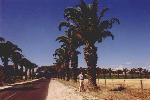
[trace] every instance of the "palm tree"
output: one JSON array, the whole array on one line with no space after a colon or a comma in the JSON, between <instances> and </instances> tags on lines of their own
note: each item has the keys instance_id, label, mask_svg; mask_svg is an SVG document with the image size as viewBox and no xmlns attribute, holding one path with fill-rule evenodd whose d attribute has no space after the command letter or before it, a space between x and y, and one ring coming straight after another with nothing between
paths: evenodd
<instances>
[{"instance_id":1,"label":"palm tree","mask_svg":"<svg viewBox=\"0 0 150 100\"><path fill-rule=\"evenodd\" d=\"M120 78L120 74L122 74L124 72L120 69L118 69L117 72L117 77Z\"/></svg>"},{"instance_id":2,"label":"palm tree","mask_svg":"<svg viewBox=\"0 0 150 100\"><path fill-rule=\"evenodd\" d=\"M62 69L61 68L62 63L58 62L60 60L56 58L55 57L56 63L54 63L55 68L54 69L54 73L55 75L53 76L61 79L63 79L63 73L61 73Z\"/></svg>"},{"instance_id":3,"label":"palm tree","mask_svg":"<svg viewBox=\"0 0 150 100\"><path fill-rule=\"evenodd\" d=\"M20 71L19 75L20 74L22 80L24 75L24 69L23 71L25 64L25 58L23 58L19 60L18 65L21 67L19 73Z\"/></svg>"},{"instance_id":4,"label":"palm tree","mask_svg":"<svg viewBox=\"0 0 150 100\"><path fill-rule=\"evenodd\" d=\"M97 47L95 47L95 43L98 41L99 43L103 41L105 38L110 36L113 40L114 37L110 31L108 30L111 29L113 24L116 22L119 24L119 20L117 18L113 18L109 20L104 20L102 19L105 13L108 9L109 8L103 8L99 16L98 5L98 0L92 0L94 1L90 4L87 4L83 1L85 0L80 0L80 4L74 7L68 8L66 8L64 12L65 20L66 21L61 22L60 25L60 30L62 26L66 26L67 27L83 42L85 46L84 49L84 57L88 67L88 74L89 86L91 87L95 87L97 86L96 81L96 74L97 58Z\"/></svg>"},{"instance_id":5,"label":"palm tree","mask_svg":"<svg viewBox=\"0 0 150 100\"><path fill-rule=\"evenodd\" d=\"M56 48L55 52L56 53L52 55L56 58L54 58L56 62L55 64L54 62L55 70L55 75L54 76L58 78L65 79L63 77L64 73L63 75L64 72L63 71L64 67L63 60L61 56L61 55L58 54L56 50L57 50Z\"/></svg>"},{"instance_id":6,"label":"palm tree","mask_svg":"<svg viewBox=\"0 0 150 100\"><path fill-rule=\"evenodd\" d=\"M23 51L19 48L18 47L18 46L9 41L5 42L7 43L1 43L1 48L0 46L1 52L1 59L4 64L5 68L8 64L9 59L10 61L9 57L10 59L11 57L12 56L14 52L21 51Z\"/></svg>"},{"instance_id":7,"label":"palm tree","mask_svg":"<svg viewBox=\"0 0 150 100\"><path fill-rule=\"evenodd\" d=\"M148 70L147 69L143 69L143 72L145 76L145 78L148 78Z\"/></svg>"},{"instance_id":8,"label":"palm tree","mask_svg":"<svg viewBox=\"0 0 150 100\"><path fill-rule=\"evenodd\" d=\"M32 65L31 61L30 61L27 59L25 59L25 77L26 81L28 78L31 79L31 73ZM29 76L27 72L29 71Z\"/></svg>"},{"instance_id":9,"label":"palm tree","mask_svg":"<svg viewBox=\"0 0 150 100\"><path fill-rule=\"evenodd\" d=\"M56 49L55 54L54 55L56 58L55 58L57 63L61 64L61 66L58 67L63 67L61 68L62 69L64 70L65 76L67 77L67 81L69 81L70 80L70 73L69 73L69 49L65 47L60 48ZM57 58L58 57L58 58Z\"/></svg>"},{"instance_id":10,"label":"palm tree","mask_svg":"<svg viewBox=\"0 0 150 100\"><path fill-rule=\"evenodd\" d=\"M2 58L4 50L3 51L4 47L5 39L2 37L0 37L0 58Z\"/></svg>"},{"instance_id":11,"label":"palm tree","mask_svg":"<svg viewBox=\"0 0 150 100\"><path fill-rule=\"evenodd\" d=\"M148 70L147 73L147 78L150 79L150 70Z\"/></svg>"},{"instance_id":12,"label":"palm tree","mask_svg":"<svg viewBox=\"0 0 150 100\"><path fill-rule=\"evenodd\" d=\"M21 55L22 50L16 45L9 41L5 41L5 39L1 37L0 38L0 57L3 63L3 65L5 69L6 80L8 80L9 82L10 78L12 78L14 75L16 78L16 74L17 76L19 71L18 69L18 65L20 65L21 69L20 68L22 75L20 76L23 76L23 67L27 68L26 69L26 73L28 69L31 69L35 67L35 64L31 63L30 61L25 58L24 59L22 53ZM12 71L13 68L9 68L12 66L8 66L8 62L11 61L13 62L15 67L15 72L14 70ZM27 80L27 75L25 75L26 77ZM11 73L14 72L13 74Z\"/></svg>"},{"instance_id":13,"label":"palm tree","mask_svg":"<svg viewBox=\"0 0 150 100\"><path fill-rule=\"evenodd\" d=\"M139 73L139 77L142 78L142 74L143 68L137 68L137 69Z\"/></svg>"},{"instance_id":14,"label":"palm tree","mask_svg":"<svg viewBox=\"0 0 150 100\"><path fill-rule=\"evenodd\" d=\"M6 40L2 37L0 37L0 42L4 42Z\"/></svg>"},{"instance_id":15,"label":"palm tree","mask_svg":"<svg viewBox=\"0 0 150 100\"><path fill-rule=\"evenodd\" d=\"M0 65L0 86L3 86L3 81L5 76L4 73L4 67Z\"/></svg>"},{"instance_id":16,"label":"palm tree","mask_svg":"<svg viewBox=\"0 0 150 100\"><path fill-rule=\"evenodd\" d=\"M110 67L108 70L109 74L109 78L112 78L112 69Z\"/></svg>"},{"instance_id":17,"label":"palm tree","mask_svg":"<svg viewBox=\"0 0 150 100\"><path fill-rule=\"evenodd\" d=\"M98 66L96 70L96 75L99 80L100 74L100 68Z\"/></svg>"},{"instance_id":18,"label":"palm tree","mask_svg":"<svg viewBox=\"0 0 150 100\"><path fill-rule=\"evenodd\" d=\"M3 44L5 43L5 39L2 37L0 37L0 58L2 58L3 52Z\"/></svg>"},{"instance_id":19,"label":"palm tree","mask_svg":"<svg viewBox=\"0 0 150 100\"><path fill-rule=\"evenodd\" d=\"M104 68L102 69L101 69L103 76L104 80L106 77L107 72L108 74L108 70Z\"/></svg>"},{"instance_id":20,"label":"palm tree","mask_svg":"<svg viewBox=\"0 0 150 100\"><path fill-rule=\"evenodd\" d=\"M29 79L32 79L32 72L33 64L30 62L28 67L29 71Z\"/></svg>"},{"instance_id":21,"label":"palm tree","mask_svg":"<svg viewBox=\"0 0 150 100\"><path fill-rule=\"evenodd\" d=\"M69 80L70 79L69 74L70 73L69 66L71 55L70 56L71 50L71 39L69 37L65 36L61 36L59 37L55 40L60 42L58 43L62 43L61 47L62 48L58 49L59 54L61 51L61 55L63 58L63 62L64 66L62 66L66 69L63 71L65 71L67 75L67 80ZM69 56L66 58L65 57L64 59L65 55Z\"/></svg>"},{"instance_id":22,"label":"palm tree","mask_svg":"<svg viewBox=\"0 0 150 100\"><path fill-rule=\"evenodd\" d=\"M32 70L31 68L32 78L31 76L32 79L36 77L33 76L35 76L35 72L34 69L38 66L34 63L32 63Z\"/></svg>"},{"instance_id":23,"label":"palm tree","mask_svg":"<svg viewBox=\"0 0 150 100\"><path fill-rule=\"evenodd\" d=\"M18 52L13 52L12 57L11 55L11 60L13 61L15 68L15 72L14 70L15 79L16 77L19 73L19 69L18 68L19 62L23 57L23 56L20 52L16 51Z\"/></svg>"},{"instance_id":24,"label":"palm tree","mask_svg":"<svg viewBox=\"0 0 150 100\"><path fill-rule=\"evenodd\" d=\"M10 59L14 52L21 51L20 47L19 49L18 46L9 41L6 42L1 42L0 45L0 57L3 63L5 70L6 78L9 82L10 77L10 73L12 73L10 69L9 71L8 63L10 60Z\"/></svg>"},{"instance_id":25,"label":"palm tree","mask_svg":"<svg viewBox=\"0 0 150 100\"><path fill-rule=\"evenodd\" d=\"M69 54L69 58L71 62L71 67L73 71L72 70L73 74L73 78L76 83L77 81L77 74L78 60L78 54L80 54L79 50L78 52L77 49L80 45L81 47L81 42L78 41L76 36L73 34L67 32L69 31L66 31L66 36L61 36L56 39L58 41L63 43L61 46L61 47L68 48L69 52L68 50Z\"/></svg>"},{"instance_id":26,"label":"palm tree","mask_svg":"<svg viewBox=\"0 0 150 100\"><path fill-rule=\"evenodd\" d=\"M136 69L134 68L132 68L129 73L131 74L131 78L134 78L134 73L135 75Z\"/></svg>"},{"instance_id":27,"label":"palm tree","mask_svg":"<svg viewBox=\"0 0 150 100\"><path fill-rule=\"evenodd\" d=\"M128 69L127 68L123 68L124 76L125 80L127 77L127 73Z\"/></svg>"},{"instance_id":28,"label":"palm tree","mask_svg":"<svg viewBox=\"0 0 150 100\"><path fill-rule=\"evenodd\" d=\"M19 64L21 67L21 72L23 73L22 76L22 77L25 76L25 80L29 79L28 78L28 74L27 74L29 67L30 69L31 62L26 58L22 58L19 63ZM25 72L23 72L23 65L25 69Z\"/></svg>"},{"instance_id":29,"label":"palm tree","mask_svg":"<svg viewBox=\"0 0 150 100\"><path fill-rule=\"evenodd\" d=\"M34 63L29 62L29 68L28 66L29 72L29 79L33 79L34 73L34 68L36 68L38 66Z\"/></svg>"}]
</instances>

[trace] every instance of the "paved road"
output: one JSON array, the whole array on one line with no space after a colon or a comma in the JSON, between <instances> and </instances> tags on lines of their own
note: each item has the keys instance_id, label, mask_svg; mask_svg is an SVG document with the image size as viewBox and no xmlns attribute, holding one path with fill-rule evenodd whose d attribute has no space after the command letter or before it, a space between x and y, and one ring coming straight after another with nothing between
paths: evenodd
<instances>
[{"instance_id":1,"label":"paved road","mask_svg":"<svg viewBox=\"0 0 150 100\"><path fill-rule=\"evenodd\" d=\"M20 90L20 88L18 89L14 88L16 89L12 88L14 89L9 89L4 91L0 91L0 100L45 100L47 96L49 83L50 81L50 79L43 79L39 80L35 82L33 82L33 85L34 87L26 89L25 87L25 89L21 88Z\"/></svg>"}]
</instances>

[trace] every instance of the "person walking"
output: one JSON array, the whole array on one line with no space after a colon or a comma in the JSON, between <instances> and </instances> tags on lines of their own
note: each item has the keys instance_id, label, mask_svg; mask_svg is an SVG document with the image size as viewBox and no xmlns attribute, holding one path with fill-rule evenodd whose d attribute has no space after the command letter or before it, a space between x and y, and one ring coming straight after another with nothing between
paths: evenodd
<instances>
[{"instance_id":1,"label":"person walking","mask_svg":"<svg viewBox=\"0 0 150 100\"><path fill-rule=\"evenodd\" d=\"M84 90L84 77L82 72L78 75L79 81L79 90L80 92Z\"/></svg>"}]
</instances>

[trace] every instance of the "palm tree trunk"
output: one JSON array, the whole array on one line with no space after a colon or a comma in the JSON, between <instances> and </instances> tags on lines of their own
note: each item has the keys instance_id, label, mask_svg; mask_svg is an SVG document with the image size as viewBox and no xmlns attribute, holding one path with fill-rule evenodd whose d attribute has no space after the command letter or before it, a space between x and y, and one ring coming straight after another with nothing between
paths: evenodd
<instances>
[{"instance_id":1,"label":"palm tree trunk","mask_svg":"<svg viewBox=\"0 0 150 100\"><path fill-rule=\"evenodd\" d=\"M111 72L109 72L109 78L111 78Z\"/></svg>"},{"instance_id":2,"label":"palm tree trunk","mask_svg":"<svg viewBox=\"0 0 150 100\"><path fill-rule=\"evenodd\" d=\"M77 82L77 73L78 61L78 57L76 53L75 53L72 58L71 63L72 70L73 74L73 78L74 82Z\"/></svg>"},{"instance_id":3,"label":"palm tree trunk","mask_svg":"<svg viewBox=\"0 0 150 100\"><path fill-rule=\"evenodd\" d=\"M25 72L25 80L29 79L28 78L27 72L28 70L26 67Z\"/></svg>"},{"instance_id":4,"label":"palm tree trunk","mask_svg":"<svg viewBox=\"0 0 150 100\"><path fill-rule=\"evenodd\" d=\"M119 71L117 74L118 80L119 78Z\"/></svg>"},{"instance_id":5,"label":"palm tree trunk","mask_svg":"<svg viewBox=\"0 0 150 100\"><path fill-rule=\"evenodd\" d=\"M23 70L23 66L19 66L22 68L20 70L21 74L20 72L21 78L22 80L23 78L23 72L24 74Z\"/></svg>"},{"instance_id":6,"label":"palm tree trunk","mask_svg":"<svg viewBox=\"0 0 150 100\"><path fill-rule=\"evenodd\" d=\"M84 50L85 61L86 61L88 69L88 73L89 87L93 87L92 88L97 86L96 81L96 72L97 58L97 48L93 45L95 44L90 43L92 44L86 43Z\"/></svg>"},{"instance_id":7,"label":"palm tree trunk","mask_svg":"<svg viewBox=\"0 0 150 100\"><path fill-rule=\"evenodd\" d=\"M66 71L66 77L67 79L65 80L69 81L70 79L70 70L67 66Z\"/></svg>"},{"instance_id":8,"label":"palm tree trunk","mask_svg":"<svg viewBox=\"0 0 150 100\"><path fill-rule=\"evenodd\" d=\"M106 76L105 71L103 71L103 77L105 80Z\"/></svg>"},{"instance_id":9,"label":"palm tree trunk","mask_svg":"<svg viewBox=\"0 0 150 100\"><path fill-rule=\"evenodd\" d=\"M131 77L133 80L134 76L134 73L132 72Z\"/></svg>"},{"instance_id":10,"label":"palm tree trunk","mask_svg":"<svg viewBox=\"0 0 150 100\"><path fill-rule=\"evenodd\" d=\"M14 71L13 76L14 74L15 79L17 79L18 71L18 67L17 63L14 63L15 68Z\"/></svg>"},{"instance_id":11,"label":"palm tree trunk","mask_svg":"<svg viewBox=\"0 0 150 100\"><path fill-rule=\"evenodd\" d=\"M66 80L69 81L70 79L70 72L69 65L69 61L68 59L65 63L65 72Z\"/></svg>"},{"instance_id":12,"label":"palm tree trunk","mask_svg":"<svg viewBox=\"0 0 150 100\"><path fill-rule=\"evenodd\" d=\"M142 72L140 70L139 75L139 77L142 78Z\"/></svg>"},{"instance_id":13,"label":"palm tree trunk","mask_svg":"<svg viewBox=\"0 0 150 100\"><path fill-rule=\"evenodd\" d=\"M63 70L62 75L63 80L65 80L65 70Z\"/></svg>"},{"instance_id":14,"label":"palm tree trunk","mask_svg":"<svg viewBox=\"0 0 150 100\"><path fill-rule=\"evenodd\" d=\"M124 76L125 74L124 78L126 79L127 77L127 73L128 72L124 71Z\"/></svg>"},{"instance_id":15,"label":"palm tree trunk","mask_svg":"<svg viewBox=\"0 0 150 100\"><path fill-rule=\"evenodd\" d=\"M4 70L6 78L5 76L5 80L6 82L10 80L10 71L8 65L8 60L9 62L8 57L4 57L2 60L4 67L5 70Z\"/></svg>"},{"instance_id":16,"label":"palm tree trunk","mask_svg":"<svg viewBox=\"0 0 150 100\"><path fill-rule=\"evenodd\" d=\"M29 79L31 79L32 75L31 68L29 68Z\"/></svg>"},{"instance_id":17,"label":"palm tree trunk","mask_svg":"<svg viewBox=\"0 0 150 100\"><path fill-rule=\"evenodd\" d=\"M34 71L34 68L32 68L31 73L31 78L34 79L34 73L35 75Z\"/></svg>"}]
</instances>

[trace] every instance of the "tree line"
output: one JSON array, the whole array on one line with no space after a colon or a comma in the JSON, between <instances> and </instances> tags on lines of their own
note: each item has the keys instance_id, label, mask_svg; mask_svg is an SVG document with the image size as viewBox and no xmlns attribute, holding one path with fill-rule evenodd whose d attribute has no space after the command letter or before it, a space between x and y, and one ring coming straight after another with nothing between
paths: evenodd
<instances>
[{"instance_id":1,"label":"tree line","mask_svg":"<svg viewBox=\"0 0 150 100\"><path fill-rule=\"evenodd\" d=\"M38 67L37 66L37 65L29 60L23 56L22 51L22 49L18 47L19 46L15 44L10 41L6 41L3 37L0 37L0 58L3 65L4 66L0 66L0 73L2 74L3 72L3 75L1 75L0 74L1 78L0 76L0 81L6 83L13 83L17 81L15 80L22 79L20 80L26 79L24 80L31 79L32 79L34 75L34 68ZM8 66L9 62L13 63L13 65L9 65ZM29 70L29 75L27 75L27 73Z\"/></svg>"},{"instance_id":2,"label":"tree line","mask_svg":"<svg viewBox=\"0 0 150 100\"><path fill-rule=\"evenodd\" d=\"M60 22L59 26L59 30L64 32L64 34L55 40L61 43L61 47L55 50L54 56L55 58L56 63L54 63L58 73L61 73L67 77L66 81L67 80L70 80L70 74L69 68L71 68L72 69L73 79L76 83L77 79L78 57L80 53L78 50L79 47L83 46L84 56L87 66L87 72L89 83L89 87L93 87L91 88L97 87L96 80L96 69L98 57L97 54L97 47L94 45L97 43L102 43L105 38L110 37L114 40L114 36L110 30L112 28L113 24L120 24L119 20L118 19L114 17L109 19L105 19L104 17L105 13L110 9L106 8L99 9L99 4L98 0L94 0L89 4L87 4L84 0L80 0L79 4L72 7L69 7L64 10L64 21Z\"/></svg>"},{"instance_id":3,"label":"tree line","mask_svg":"<svg viewBox=\"0 0 150 100\"><path fill-rule=\"evenodd\" d=\"M140 68L130 68L132 69L126 68L115 69L111 68L105 68L97 67L96 70L96 79L138 79L136 78L140 79L144 78L149 79L150 77L150 71L147 69L139 67ZM50 73L51 77L59 78L62 79L67 80L68 76L67 78L66 71L68 70L60 70L59 66L54 65L52 66L44 66L40 67L40 70L39 68L38 73L44 72L47 73L47 72ZM83 72L84 77L87 78L88 78L88 68L87 68L79 67L81 68L76 68L76 73L77 75L81 73L79 72ZM67 69L69 70L68 75L72 81L74 78L74 69L72 68Z\"/></svg>"},{"instance_id":4,"label":"tree line","mask_svg":"<svg viewBox=\"0 0 150 100\"><path fill-rule=\"evenodd\" d=\"M136 68L130 68L132 69L125 68L119 69L105 68L99 68L98 66L97 71L97 78L105 78L103 79L107 78L111 78L110 79L114 78L121 79L119 78L127 79L142 78L150 78L150 71L148 69L140 68L142 67Z\"/></svg>"}]
</instances>

